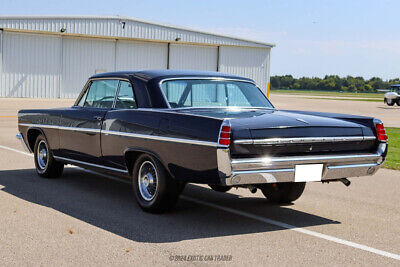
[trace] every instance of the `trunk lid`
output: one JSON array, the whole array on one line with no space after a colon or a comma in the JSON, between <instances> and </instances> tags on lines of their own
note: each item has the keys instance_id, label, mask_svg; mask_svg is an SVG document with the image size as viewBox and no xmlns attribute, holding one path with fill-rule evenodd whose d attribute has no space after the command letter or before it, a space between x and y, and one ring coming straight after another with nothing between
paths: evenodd
<instances>
[{"instance_id":1,"label":"trunk lid","mask_svg":"<svg viewBox=\"0 0 400 267\"><path fill-rule=\"evenodd\" d=\"M179 111L205 116L217 118L229 119L231 124L232 132L231 152L233 157L240 157L244 156L249 157L260 155L291 155L325 153L331 153L349 151L366 151L372 149L375 143L373 140L369 141L361 140L350 141L289 143L281 144L260 144L260 142L247 143L239 143L234 141L243 140L259 140L277 138L300 138L323 137L360 137L362 139L365 126L357 123L333 118L268 109L195 109Z\"/></svg>"}]
</instances>

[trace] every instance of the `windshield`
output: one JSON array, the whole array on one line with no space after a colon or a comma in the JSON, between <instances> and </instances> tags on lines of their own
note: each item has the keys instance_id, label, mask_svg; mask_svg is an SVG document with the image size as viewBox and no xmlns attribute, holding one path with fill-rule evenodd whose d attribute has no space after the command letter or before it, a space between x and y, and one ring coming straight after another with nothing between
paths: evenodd
<instances>
[{"instance_id":1,"label":"windshield","mask_svg":"<svg viewBox=\"0 0 400 267\"><path fill-rule=\"evenodd\" d=\"M398 86L392 86L391 88L391 92L394 92L399 93L400 91L400 87Z\"/></svg>"},{"instance_id":2,"label":"windshield","mask_svg":"<svg viewBox=\"0 0 400 267\"><path fill-rule=\"evenodd\" d=\"M161 87L166 98L172 108L199 107L248 107L273 108L273 106L265 96L254 84L246 82L225 80L204 80L188 79L186 80L170 80L162 82Z\"/></svg>"}]
</instances>

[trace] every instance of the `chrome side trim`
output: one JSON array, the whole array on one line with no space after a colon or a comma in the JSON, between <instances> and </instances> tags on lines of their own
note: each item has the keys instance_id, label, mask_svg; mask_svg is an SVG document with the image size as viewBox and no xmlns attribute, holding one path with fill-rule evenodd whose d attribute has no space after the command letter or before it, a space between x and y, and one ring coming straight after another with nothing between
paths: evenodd
<instances>
[{"instance_id":1,"label":"chrome side trim","mask_svg":"<svg viewBox=\"0 0 400 267\"><path fill-rule=\"evenodd\" d=\"M20 123L19 126L34 127L44 128L53 129L59 129L60 126L52 125L36 124L24 123Z\"/></svg>"},{"instance_id":2,"label":"chrome side trim","mask_svg":"<svg viewBox=\"0 0 400 267\"><path fill-rule=\"evenodd\" d=\"M170 142L182 143L186 144L199 145L215 147L219 147L218 143L212 142L204 141L189 139L176 138L172 137L168 137L152 135L140 134L123 132L115 131L102 130L101 133L105 135L110 135L123 136L136 138L140 138L154 140Z\"/></svg>"},{"instance_id":3,"label":"chrome side trim","mask_svg":"<svg viewBox=\"0 0 400 267\"><path fill-rule=\"evenodd\" d=\"M237 144L245 144L264 145L287 144L303 144L308 143L341 142L352 142L370 140L374 140L377 138L374 136L349 136L345 137L315 137L283 138L279 138L257 139L249 139L235 140L234 143Z\"/></svg>"},{"instance_id":4,"label":"chrome side trim","mask_svg":"<svg viewBox=\"0 0 400 267\"><path fill-rule=\"evenodd\" d=\"M88 133L92 133L108 135L112 135L139 138L162 141L179 143L197 145L216 147L219 147L218 143L214 142L205 141L189 139L170 137L152 135L123 132L115 131L103 130L90 128L86 128L68 127L51 125L35 124L20 124L20 126L34 127L54 129L83 132Z\"/></svg>"},{"instance_id":5,"label":"chrome side trim","mask_svg":"<svg viewBox=\"0 0 400 267\"><path fill-rule=\"evenodd\" d=\"M102 131L99 129L89 128L71 127L60 126L52 125L34 124L29 124L21 123L20 126L35 127L51 129L57 129L61 130L74 131L92 133L99 133Z\"/></svg>"},{"instance_id":6,"label":"chrome side trim","mask_svg":"<svg viewBox=\"0 0 400 267\"><path fill-rule=\"evenodd\" d=\"M124 173L128 173L128 171L120 169L113 168L101 165L85 162L77 160L67 158L56 156L54 156L55 159L60 160L67 162L76 163L89 166L105 169L117 172Z\"/></svg>"},{"instance_id":7,"label":"chrome side trim","mask_svg":"<svg viewBox=\"0 0 400 267\"><path fill-rule=\"evenodd\" d=\"M88 128L71 127L67 127L59 126L58 128L59 130L76 131L80 132L95 133L100 133L101 131L100 129Z\"/></svg>"}]
</instances>

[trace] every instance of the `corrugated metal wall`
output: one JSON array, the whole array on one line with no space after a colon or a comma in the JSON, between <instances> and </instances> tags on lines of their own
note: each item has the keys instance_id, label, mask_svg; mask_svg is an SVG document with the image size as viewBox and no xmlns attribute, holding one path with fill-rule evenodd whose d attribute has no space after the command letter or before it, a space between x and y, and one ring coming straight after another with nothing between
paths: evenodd
<instances>
[{"instance_id":1,"label":"corrugated metal wall","mask_svg":"<svg viewBox=\"0 0 400 267\"><path fill-rule=\"evenodd\" d=\"M185 69L200 70L217 71L218 57L218 48L216 47L205 46L191 45L184 45L170 44L170 61L169 65L171 69Z\"/></svg>"},{"instance_id":2,"label":"corrugated metal wall","mask_svg":"<svg viewBox=\"0 0 400 267\"><path fill-rule=\"evenodd\" d=\"M2 70L3 58L2 54L3 48L3 32L4 31L0 30L0 96L2 93L2 91L4 87L3 88L2 83L3 77L2 79L3 74Z\"/></svg>"},{"instance_id":3,"label":"corrugated metal wall","mask_svg":"<svg viewBox=\"0 0 400 267\"><path fill-rule=\"evenodd\" d=\"M254 79L265 93L269 79L269 62L270 48L227 47L223 46L218 47L194 45L170 44L170 50L168 54L168 44L164 43L112 40L93 38L78 38L39 34L13 33L5 31L2 35L0 50L1 61L0 68L0 96L7 97L76 98L89 76L99 72L121 70L158 69L166 69L169 61L169 69L218 70L222 72L230 73Z\"/></svg>"},{"instance_id":4,"label":"corrugated metal wall","mask_svg":"<svg viewBox=\"0 0 400 267\"><path fill-rule=\"evenodd\" d=\"M75 38L64 38L62 44L62 85L61 98L75 98L80 92L88 78L96 73L100 72L115 71L115 41L101 40L97 39Z\"/></svg>"},{"instance_id":5,"label":"corrugated metal wall","mask_svg":"<svg viewBox=\"0 0 400 267\"><path fill-rule=\"evenodd\" d=\"M4 32L3 35L1 85L0 86L0 96L7 97L37 97L56 98L60 96L61 52L61 38L56 36L47 36L28 34L10 33Z\"/></svg>"},{"instance_id":6,"label":"corrugated metal wall","mask_svg":"<svg viewBox=\"0 0 400 267\"><path fill-rule=\"evenodd\" d=\"M269 57L270 49L253 48L237 47L224 47L220 47L219 71L233 74L246 77L252 79L260 86L265 94L267 88L267 84L269 81L268 71Z\"/></svg>"},{"instance_id":7,"label":"corrugated metal wall","mask_svg":"<svg viewBox=\"0 0 400 267\"><path fill-rule=\"evenodd\" d=\"M224 45L233 45L257 47L265 47L272 46L256 42L205 33L198 31L181 28L142 21L129 18L117 17L53 17L6 17L0 18L0 28L5 28L25 30L46 31L59 33L62 27L66 29L66 34L76 34L91 35L136 38L171 41L180 38L182 42L200 43Z\"/></svg>"},{"instance_id":8,"label":"corrugated metal wall","mask_svg":"<svg viewBox=\"0 0 400 267\"><path fill-rule=\"evenodd\" d=\"M155 69L167 69L168 49L168 45L163 43L136 42L126 41L122 41L118 40L116 43L116 70L132 70Z\"/></svg>"}]
</instances>

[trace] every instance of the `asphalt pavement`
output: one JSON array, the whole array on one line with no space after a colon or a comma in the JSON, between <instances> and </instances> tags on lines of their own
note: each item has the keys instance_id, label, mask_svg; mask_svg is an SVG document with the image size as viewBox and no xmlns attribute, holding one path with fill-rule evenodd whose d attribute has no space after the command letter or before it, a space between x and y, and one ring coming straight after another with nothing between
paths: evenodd
<instances>
[{"instance_id":1,"label":"asphalt pavement","mask_svg":"<svg viewBox=\"0 0 400 267\"><path fill-rule=\"evenodd\" d=\"M226 264L239 265L358 265L367 266L400 265L400 171L381 169L374 176L353 178L350 188L340 183L308 183L302 197L292 205L275 205L268 202L259 191L254 195L244 189L233 189L227 193L218 193L199 185L187 185L174 211L170 213L157 215L145 213L137 206L133 198L130 184L121 182L74 167L68 167L60 179L41 179L35 174L32 156L24 152L15 137L17 131L15 112L21 108L46 108L70 105L74 100L0 99L0 253L1 265L44 265L131 266L140 264L163 265L183 264L188 265ZM297 103L293 100L273 98L275 105L299 109L310 102ZM333 100L301 99L323 106L326 110ZM384 123L396 125L396 120L391 121L392 115L386 115ZM365 108L349 105L348 114ZM340 105L365 102L340 101Z\"/></svg>"}]
</instances>

